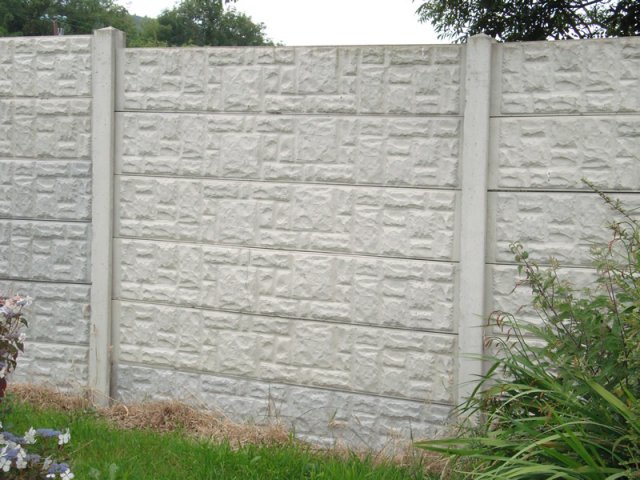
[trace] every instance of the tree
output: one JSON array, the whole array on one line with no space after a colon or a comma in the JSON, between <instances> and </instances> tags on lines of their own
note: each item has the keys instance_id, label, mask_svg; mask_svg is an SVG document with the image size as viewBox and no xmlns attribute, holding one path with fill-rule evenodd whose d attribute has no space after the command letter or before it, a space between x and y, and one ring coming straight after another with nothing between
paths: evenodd
<instances>
[{"instance_id":1,"label":"tree","mask_svg":"<svg viewBox=\"0 0 640 480\"><path fill-rule=\"evenodd\" d=\"M440 38L449 38L459 42L464 42L468 36L483 33L502 41L524 41L554 39L591 38L640 35L640 2L636 0L429 0L421 3L416 12L422 22L430 22L438 33Z\"/></svg>"},{"instance_id":2,"label":"tree","mask_svg":"<svg viewBox=\"0 0 640 480\"><path fill-rule=\"evenodd\" d=\"M265 25L253 23L250 17L237 12L233 9L225 10L222 0L183 0L182 3L170 10L166 10L157 18L160 25L158 32L158 39L166 44L174 46L189 45L208 46L231 45L263 45L269 43L264 34Z\"/></svg>"},{"instance_id":3,"label":"tree","mask_svg":"<svg viewBox=\"0 0 640 480\"><path fill-rule=\"evenodd\" d=\"M132 18L124 7L115 4L113 0L1 0L0 5L0 35L5 36L9 35L14 36L26 35L33 36L52 34L54 21L67 34L90 34L95 29L111 26L127 32L132 32L135 28Z\"/></svg>"}]
</instances>

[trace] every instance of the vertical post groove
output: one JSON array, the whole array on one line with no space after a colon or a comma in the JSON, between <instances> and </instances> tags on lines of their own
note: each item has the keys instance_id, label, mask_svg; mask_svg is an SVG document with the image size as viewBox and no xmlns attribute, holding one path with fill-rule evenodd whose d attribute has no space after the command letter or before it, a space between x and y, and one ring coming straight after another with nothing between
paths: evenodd
<instances>
[{"instance_id":1,"label":"vertical post groove","mask_svg":"<svg viewBox=\"0 0 640 480\"><path fill-rule=\"evenodd\" d=\"M465 96L461 169L460 262L458 344L458 402L468 398L473 388L473 383L482 374L483 330L485 287L485 268L487 217L487 193L489 150L489 133L491 86L491 61L492 39L485 35L470 37L466 45L465 84Z\"/></svg>"},{"instance_id":2,"label":"vertical post groove","mask_svg":"<svg viewBox=\"0 0 640 480\"><path fill-rule=\"evenodd\" d=\"M113 184L115 141L114 129L115 115L116 62L117 50L124 48L124 33L110 27L95 31L92 41L92 140L91 148L92 162L92 229L91 252L91 309L89 363L89 387L96 403L103 404L108 403L110 390L111 350L112 257L113 225Z\"/></svg>"}]
</instances>

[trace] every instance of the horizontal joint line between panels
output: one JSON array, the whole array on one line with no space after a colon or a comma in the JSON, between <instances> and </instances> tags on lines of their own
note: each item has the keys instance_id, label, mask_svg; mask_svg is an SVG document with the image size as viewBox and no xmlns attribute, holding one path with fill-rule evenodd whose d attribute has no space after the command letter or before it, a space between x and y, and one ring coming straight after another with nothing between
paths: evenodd
<instances>
[{"instance_id":1,"label":"horizontal joint line between panels","mask_svg":"<svg viewBox=\"0 0 640 480\"><path fill-rule=\"evenodd\" d=\"M63 158L41 157L0 157L0 162L9 162L13 161L18 162L52 162L61 163L78 162L88 164L90 165L92 161L90 157L72 158Z\"/></svg>"},{"instance_id":2,"label":"horizontal joint line between panels","mask_svg":"<svg viewBox=\"0 0 640 480\"><path fill-rule=\"evenodd\" d=\"M94 96L88 95L80 95L58 96L41 96L43 95L33 96L4 96L0 95L0 101L7 100L35 100L39 101L60 100L92 100Z\"/></svg>"},{"instance_id":3,"label":"horizontal joint line between panels","mask_svg":"<svg viewBox=\"0 0 640 480\"><path fill-rule=\"evenodd\" d=\"M378 113L338 113L328 112L324 113L320 112L279 112L257 111L219 111L197 110L162 110L140 109L125 109L123 110L115 110L115 113L120 114L132 113L139 114L177 114L196 115L219 116L243 116L241 117L253 116L284 117L289 116L312 117L344 118L371 117L400 119L405 118L429 118L440 119L444 118L459 119L465 118L461 114L400 114Z\"/></svg>"},{"instance_id":4,"label":"horizontal joint line between panels","mask_svg":"<svg viewBox=\"0 0 640 480\"><path fill-rule=\"evenodd\" d=\"M92 222L90 218L88 219L55 219L49 218L27 217L12 217L0 216L0 221L8 220L9 221L19 221L38 222L61 223L67 223L84 224L91 225Z\"/></svg>"},{"instance_id":5,"label":"horizontal joint line between panels","mask_svg":"<svg viewBox=\"0 0 640 480\"><path fill-rule=\"evenodd\" d=\"M614 117L618 116L622 117L633 116L640 116L640 111L636 112L591 112L557 113L530 113L508 114L504 114L490 115L490 119L517 118L534 118L541 117L539 118L560 117Z\"/></svg>"},{"instance_id":6,"label":"horizontal joint line between panels","mask_svg":"<svg viewBox=\"0 0 640 480\"><path fill-rule=\"evenodd\" d=\"M406 190L435 191L446 191L457 192L461 191L460 187L415 186L409 185L391 185L375 183L348 183L330 182L308 181L274 180L254 179L227 177L194 176L161 174L153 174L120 172L113 174L117 177L143 177L182 180L201 181L220 182L257 183L272 184L325 186L332 186L347 188L355 187L360 188L382 188Z\"/></svg>"},{"instance_id":7,"label":"horizontal joint line between panels","mask_svg":"<svg viewBox=\"0 0 640 480\"><path fill-rule=\"evenodd\" d=\"M579 265L562 263L558 266L560 270L565 269L571 269L594 270L595 272L595 267L586 265ZM520 264L513 262L485 262L485 265L490 266L499 266L512 267L516 267ZM547 268L553 266L549 263L545 262L536 262L539 266ZM540 257L543 258L549 258L548 254L546 257ZM526 248L526 243L524 245ZM550 256L553 257L553 255Z\"/></svg>"},{"instance_id":8,"label":"horizontal joint line between panels","mask_svg":"<svg viewBox=\"0 0 640 480\"><path fill-rule=\"evenodd\" d=\"M22 282L29 283L47 284L66 285L91 286L91 282L66 281L62 280L31 279L22 277L0 277L0 281Z\"/></svg>"},{"instance_id":9,"label":"horizontal joint line between panels","mask_svg":"<svg viewBox=\"0 0 640 480\"><path fill-rule=\"evenodd\" d=\"M257 250L265 250L273 252L299 253L303 254L326 255L345 257L376 258L394 260L400 260L417 261L438 263L459 264L458 260L436 259L420 257L405 257L359 253L340 252L324 250L314 250L294 249L290 248L240 244L214 243L208 243L191 240L184 240L154 237L156 238L141 237L118 235L114 235L113 239L130 240L148 242L156 242L169 243L227 248Z\"/></svg>"},{"instance_id":10,"label":"horizontal joint line between panels","mask_svg":"<svg viewBox=\"0 0 640 480\"><path fill-rule=\"evenodd\" d=\"M165 366L148 364L138 362L124 361L119 361L119 365L123 365L135 367L176 372L181 372L189 374L204 375L215 377L219 377L249 382L257 382L265 384L276 384L293 387L325 391L329 391L341 393L404 401L415 403L429 404L450 407L455 406L451 403L440 402L408 397L403 397L387 395L358 390L350 390L333 387L303 384L274 380L267 380L256 377L244 376L239 376L216 372L186 368L169 368Z\"/></svg>"},{"instance_id":11,"label":"horizontal joint line between panels","mask_svg":"<svg viewBox=\"0 0 640 480\"><path fill-rule=\"evenodd\" d=\"M267 317L277 319L338 325L373 328L385 330L404 331L442 335L453 337L459 336L455 332L432 329L418 328L413 328L398 326L380 325L357 322L347 322L336 320L318 319L288 316L264 313L235 310L215 308L202 306L186 305L160 301L149 301L122 297L111 299L118 302L125 303L148 305L172 307L186 309L243 315L254 317Z\"/></svg>"},{"instance_id":12,"label":"horizontal joint line between panels","mask_svg":"<svg viewBox=\"0 0 640 480\"><path fill-rule=\"evenodd\" d=\"M57 342L51 341L31 340L27 335L27 342L30 344L48 345L53 346L75 347L79 348L88 349L89 347L89 343L74 343L61 341Z\"/></svg>"},{"instance_id":13,"label":"horizontal joint line between panels","mask_svg":"<svg viewBox=\"0 0 640 480\"><path fill-rule=\"evenodd\" d=\"M542 188L538 189L532 188L526 188L514 187L512 188L504 188L488 189L488 193L557 193L580 194L588 194L597 196L596 192L587 188L581 189L562 188L554 189ZM605 189L600 189L603 193L615 195L631 195L640 194L640 190L627 190Z\"/></svg>"}]
</instances>

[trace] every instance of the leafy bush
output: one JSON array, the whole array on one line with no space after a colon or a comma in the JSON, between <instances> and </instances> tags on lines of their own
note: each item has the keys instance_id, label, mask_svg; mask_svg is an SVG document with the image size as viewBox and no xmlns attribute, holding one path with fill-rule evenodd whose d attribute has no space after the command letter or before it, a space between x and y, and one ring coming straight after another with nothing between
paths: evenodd
<instances>
[{"instance_id":1,"label":"leafy bush","mask_svg":"<svg viewBox=\"0 0 640 480\"><path fill-rule=\"evenodd\" d=\"M466 460L457 464L472 478L491 479L621 479L640 478L640 282L640 225L629 212L602 192L597 192L622 218L610 226L612 237L608 244L592 251L598 279L593 288L580 291L558 276L558 263L553 260L550 268L542 271L519 243L511 246L525 283L532 289L532 305L540 317L540 322L531 323L519 322L510 312L494 312L489 319L500 327L502 333L491 340L496 352L491 358L492 365L479 382L469 400L459 407L462 414L478 419L479 426L463 428L457 438L420 442L418 446Z\"/></svg>"}]
</instances>

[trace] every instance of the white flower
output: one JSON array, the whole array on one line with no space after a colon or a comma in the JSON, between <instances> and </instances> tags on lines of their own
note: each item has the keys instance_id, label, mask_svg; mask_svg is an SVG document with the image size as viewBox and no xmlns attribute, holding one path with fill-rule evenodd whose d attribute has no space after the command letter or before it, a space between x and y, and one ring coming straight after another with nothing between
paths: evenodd
<instances>
[{"instance_id":1,"label":"white flower","mask_svg":"<svg viewBox=\"0 0 640 480\"><path fill-rule=\"evenodd\" d=\"M6 454L9 447L7 444L0 452L0 470L4 472L9 472L9 471L11 467L11 460L6 457Z\"/></svg>"},{"instance_id":2,"label":"white flower","mask_svg":"<svg viewBox=\"0 0 640 480\"><path fill-rule=\"evenodd\" d=\"M35 439L36 434L36 430L32 427L24 434L24 443L27 444L32 444L36 443L36 437Z\"/></svg>"},{"instance_id":3,"label":"white flower","mask_svg":"<svg viewBox=\"0 0 640 480\"><path fill-rule=\"evenodd\" d=\"M6 370L6 366L3 366L1 370L0 368L0 379L3 378L5 378L6 372L7 374Z\"/></svg>"},{"instance_id":4,"label":"white flower","mask_svg":"<svg viewBox=\"0 0 640 480\"><path fill-rule=\"evenodd\" d=\"M26 454L25 450L21 447L19 447L18 450L16 457L16 467L19 469L24 469L27 467Z\"/></svg>"},{"instance_id":5,"label":"white flower","mask_svg":"<svg viewBox=\"0 0 640 480\"><path fill-rule=\"evenodd\" d=\"M74 478L76 476L70 471L72 470L67 469L65 472L61 473L61 477L60 475L61 480L70 480Z\"/></svg>"},{"instance_id":6,"label":"white flower","mask_svg":"<svg viewBox=\"0 0 640 480\"><path fill-rule=\"evenodd\" d=\"M70 432L68 428L67 427L66 431L58 435L58 445L63 445L69 442L70 440Z\"/></svg>"}]
</instances>

